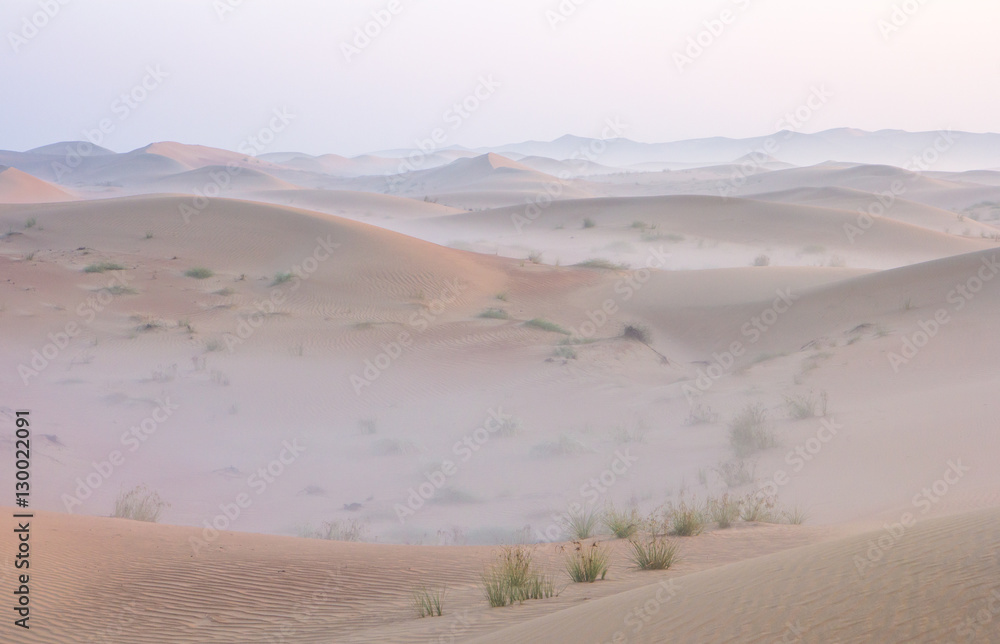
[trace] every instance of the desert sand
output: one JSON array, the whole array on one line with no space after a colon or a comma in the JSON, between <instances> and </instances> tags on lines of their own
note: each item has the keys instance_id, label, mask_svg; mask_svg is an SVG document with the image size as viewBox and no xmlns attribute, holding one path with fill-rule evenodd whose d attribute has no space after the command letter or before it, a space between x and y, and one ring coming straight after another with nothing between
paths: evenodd
<instances>
[{"instance_id":1,"label":"desert sand","mask_svg":"<svg viewBox=\"0 0 1000 644\"><path fill-rule=\"evenodd\" d=\"M68 143L1 153L0 234L0 423L11 424L15 410L30 409L33 422L32 638L39 642L777 642L988 642L1000 640L997 562L1000 497L997 360L1000 355L1000 187L988 135L965 135L946 165L926 171L903 166L934 134L833 132L798 137L746 174L745 143L720 140L651 146L620 140L588 164L571 159L580 137L478 150L439 150L418 169L395 176L401 160L385 150L361 157L274 152L261 156L167 141L120 153L98 148L67 175L57 169ZM612 556L605 580L573 584L563 567L573 540L563 524L576 505L600 512L610 504L648 515L667 504L760 493L776 497L776 516L674 538L681 559L666 571L638 571L629 562L627 542L600 530L593 536ZM502 545L527 544L558 596L490 609L480 576ZM111 517L121 493L144 484L167 502L157 524ZM740 455L730 433L736 417L756 405L772 442ZM444 615L420 619L412 602L420 588L445 592ZM724 472L740 462L751 476L735 482ZM325 524L356 531L315 539ZM10 463L16 447L7 432L0 449ZM12 566L4 564L4 587L14 583Z\"/></svg>"}]
</instances>

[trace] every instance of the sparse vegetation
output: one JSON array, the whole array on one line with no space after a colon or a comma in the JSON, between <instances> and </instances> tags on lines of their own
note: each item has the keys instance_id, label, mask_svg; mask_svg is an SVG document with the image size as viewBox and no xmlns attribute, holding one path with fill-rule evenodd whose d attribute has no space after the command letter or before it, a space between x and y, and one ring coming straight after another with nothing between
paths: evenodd
<instances>
[{"instance_id":1,"label":"sparse vegetation","mask_svg":"<svg viewBox=\"0 0 1000 644\"><path fill-rule=\"evenodd\" d=\"M609 504L605 511L602 519L605 526L617 539L629 539L637 532L641 524L641 518L635 508L630 508L627 510L619 510L613 504Z\"/></svg>"},{"instance_id":2,"label":"sparse vegetation","mask_svg":"<svg viewBox=\"0 0 1000 644\"><path fill-rule=\"evenodd\" d=\"M541 264L542 253L537 251L536 251L529 254L527 258L528 261L535 264Z\"/></svg>"},{"instance_id":3,"label":"sparse vegetation","mask_svg":"<svg viewBox=\"0 0 1000 644\"><path fill-rule=\"evenodd\" d=\"M743 499L740 505L740 517L744 522L779 523L779 518L774 509L776 504L776 499L772 496L764 495L760 493L752 493Z\"/></svg>"},{"instance_id":4,"label":"sparse vegetation","mask_svg":"<svg viewBox=\"0 0 1000 644\"><path fill-rule=\"evenodd\" d=\"M555 595L554 587L550 579L536 571L532 563L532 551L525 546L503 546L494 557L494 562L483 572L482 581L485 596L491 607L501 607L534 599L545 599Z\"/></svg>"},{"instance_id":5,"label":"sparse vegetation","mask_svg":"<svg viewBox=\"0 0 1000 644\"><path fill-rule=\"evenodd\" d=\"M571 346L562 345L555 348L553 356L559 358L566 360L577 359L578 357L576 350Z\"/></svg>"},{"instance_id":6,"label":"sparse vegetation","mask_svg":"<svg viewBox=\"0 0 1000 644\"><path fill-rule=\"evenodd\" d=\"M488 308L479 314L478 317L488 319L508 320L510 316L506 311L500 308Z\"/></svg>"},{"instance_id":7,"label":"sparse vegetation","mask_svg":"<svg viewBox=\"0 0 1000 644\"><path fill-rule=\"evenodd\" d=\"M785 396L785 401L789 414L791 418L801 420L816 417L826 417L828 400L827 392L823 391L817 396L811 392L807 394L796 394L789 396Z\"/></svg>"},{"instance_id":8,"label":"sparse vegetation","mask_svg":"<svg viewBox=\"0 0 1000 644\"><path fill-rule=\"evenodd\" d=\"M125 270L125 267L119 264L111 262L101 262L97 263L91 264L84 268L84 273L103 273L109 271L116 271Z\"/></svg>"},{"instance_id":9,"label":"sparse vegetation","mask_svg":"<svg viewBox=\"0 0 1000 644\"><path fill-rule=\"evenodd\" d=\"M25 261L33 261L36 253L36 251L33 251L25 255Z\"/></svg>"},{"instance_id":10,"label":"sparse vegetation","mask_svg":"<svg viewBox=\"0 0 1000 644\"><path fill-rule=\"evenodd\" d=\"M118 296L121 295L134 295L139 292L134 288L116 284L102 289L112 295Z\"/></svg>"},{"instance_id":11,"label":"sparse vegetation","mask_svg":"<svg viewBox=\"0 0 1000 644\"><path fill-rule=\"evenodd\" d=\"M688 425L695 425L715 423L718 419L718 414L709 406L697 402L691 409L688 417L686 421Z\"/></svg>"},{"instance_id":12,"label":"sparse vegetation","mask_svg":"<svg viewBox=\"0 0 1000 644\"><path fill-rule=\"evenodd\" d=\"M653 537L643 540L629 540L629 557L635 567L641 570L665 570L670 568L677 560L678 545L662 537Z\"/></svg>"},{"instance_id":13,"label":"sparse vegetation","mask_svg":"<svg viewBox=\"0 0 1000 644\"><path fill-rule=\"evenodd\" d=\"M446 591L433 591L423 588L414 592L414 602L418 614L420 618L431 617L440 617L443 613L443 598Z\"/></svg>"},{"instance_id":14,"label":"sparse vegetation","mask_svg":"<svg viewBox=\"0 0 1000 644\"><path fill-rule=\"evenodd\" d=\"M731 422L729 426L729 440L738 458L742 458L758 451L775 447L777 442L773 432L767 420L766 410L759 404L751 404L744 408Z\"/></svg>"},{"instance_id":15,"label":"sparse vegetation","mask_svg":"<svg viewBox=\"0 0 1000 644\"><path fill-rule=\"evenodd\" d=\"M112 517L156 523L163 510L168 504L155 492L144 485L138 485L130 490L121 492L116 501Z\"/></svg>"},{"instance_id":16,"label":"sparse vegetation","mask_svg":"<svg viewBox=\"0 0 1000 644\"><path fill-rule=\"evenodd\" d=\"M740 511L740 504L738 499L731 497L726 494L718 498L709 499L706 505L708 515L710 520L718 525L719 529L726 529L732 526L733 523L739 519Z\"/></svg>"},{"instance_id":17,"label":"sparse vegetation","mask_svg":"<svg viewBox=\"0 0 1000 644\"><path fill-rule=\"evenodd\" d=\"M771 260L769 256L765 254L761 254L756 257L753 262L753 266L761 267L770 266Z\"/></svg>"},{"instance_id":18,"label":"sparse vegetation","mask_svg":"<svg viewBox=\"0 0 1000 644\"><path fill-rule=\"evenodd\" d=\"M508 299L508 295L509 295L507 291L504 291L497 294L496 295L496 299L502 301L507 301Z\"/></svg>"},{"instance_id":19,"label":"sparse vegetation","mask_svg":"<svg viewBox=\"0 0 1000 644\"><path fill-rule=\"evenodd\" d=\"M567 514L562 521L564 529L571 539L581 540L590 538L595 535L598 526L600 522L600 513L593 509L584 509L577 512L572 512Z\"/></svg>"},{"instance_id":20,"label":"sparse vegetation","mask_svg":"<svg viewBox=\"0 0 1000 644\"><path fill-rule=\"evenodd\" d=\"M596 224L593 219L588 217L584 219L582 224L582 228L586 229L588 228L592 228L596 226Z\"/></svg>"},{"instance_id":21,"label":"sparse vegetation","mask_svg":"<svg viewBox=\"0 0 1000 644\"><path fill-rule=\"evenodd\" d=\"M741 458L722 463L715 469L725 484L730 488L739 487L751 483L755 477L755 464Z\"/></svg>"},{"instance_id":22,"label":"sparse vegetation","mask_svg":"<svg viewBox=\"0 0 1000 644\"><path fill-rule=\"evenodd\" d=\"M272 287L285 283L293 279L294 275L290 272L280 272L275 275L273 280L270 285Z\"/></svg>"},{"instance_id":23,"label":"sparse vegetation","mask_svg":"<svg viewBox=\"0 0 1000 644\"><path fill-rule=\"evenodd\" d=\"M577 267L604 270L623 270L627 269L627 266L623 264L616 264L605 259L597 258L592 258L576 264Z\"/></svg>"},{"instance_id":24,"label":"sparse vegetation","mask_svg":"<svg viewBox=\"0 0 1000 644\"><path fill-rule=\"evenodd\" d=\"M703 508L693 501L689 502L682 500L676 504L672 503L668 504L665 514L669 523L671 534L684 537L695 536L703 532L706 523Z\"/></svg>"},{"instance_id":25,"label":"sparse vegetation","mask_svg":"<svg viewBox=\"0 0 1000 644\"><path fill-rule=\"evenodd\" d=\"M25 229L29 229L35 227L37 223L37 219L33 217L26 220L25 225L24 224Z\"/></svg>"},{"instance_id":26,"label":"sparse vegetation","mask_svg":"<svg viewBox=\"0 0 1000 644\"><path fill-rule=\"evenodd\" d=\"M313 530L308 528L303 530L299 535L305 538L349 542L363 542L369 540L369 525L364 521L353 519L348 521L341 521L337 520L324 522L319 529Z\"/></svg>"},{"instance_id":27,"label":"sparse vegetation","mask_svg":"<svg viewBox=\"0 0 1000 644\"><path fill-rule=\"evenodd\" d=\"M644 325L633 323L625 325L622 332L622 337L640 342L647 345L651 344L652 338L651 333L648 327Z\"/></svg>"},{"instance_id":28,"label":"sparse vegetation","mask_svg":"<svg viewBox=\"0 0 1000 644\"><path fill-rule=\"evenodd\" d=\"M579 541L573 541L573 551L566 559L566 571L575 583L592 583L599 579L604 580L609 568L610 555L608 551L597 542L592 543L588 548Z\"/></svg>"},{"instance_id":29,"label":"sparse vegetation","mask_svg":"<svg viewBox=\"0 0 1000 644\"><path fill-rule=\"evenodd\" d=\"M214 276L214 272L212 270L202 267L197 267L186 270L184 274L186 277L202 280Z\"/></svg>"},{"instance_id":30,"label":"sparse vegetation","mask_svg":"<svg viewBox=\"0 0 1000 644\"><path fill-rule=\"evenodd\" d=\"M148 240L153 238L154 237L154 233L151 231L147 231L145 234L144 239Z\"/></svg>"},{"instance_id":31,"label":"sparse vegetation","mask_svg":"<svg viewBox=\"0 0 1000 644\"><path fill-rule=\"evenodd\" d=\"M377 433L377 420L370 418L368 419L363 419L358 421L359 428L362 435L373 435Z\"/></svg>"},{"instance_id":32,"label":"sparse vegetation","mask_svg":"<svg viewBox=\"0 0 1000 644\"><path fill-rule=\"evenodd\" d=\"M630 426L624 425L620 425L615 428L613 435L616 442L621 444L634 443L640 443L644 442L647 431L645 424L640 421Z\"/></svg>"},{"instance_id":33,"label":"sparse vegetation","mask_svg":"<svg viewBox=\"0 0 1000 644\"><path fill-rule=\"evenodd\" d=\"M571 335L569 331L558 325L542 318L535 318L525 323L525 326L539 329L544 331L558 333L565 335Z\"/></svg>"}]
</instances>

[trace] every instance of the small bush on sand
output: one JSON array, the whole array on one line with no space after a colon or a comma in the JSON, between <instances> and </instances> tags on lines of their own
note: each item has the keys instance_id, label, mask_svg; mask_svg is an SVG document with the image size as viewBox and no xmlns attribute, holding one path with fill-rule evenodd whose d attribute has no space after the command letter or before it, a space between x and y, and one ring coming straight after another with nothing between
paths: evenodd
<instances>
[{"instance_id":1,"label":"small bush on sand","mask_svg":"<svg viewBox=\"0 0 1000 644\"><path fill-rule=\"evenodd\" d=\"M707 510L709 519L717 524L720 529L726 529L739 519L740 513L740 504L738 499L731 497L726 493L723 497L710 499L707 505Z\"/></svg>"},{"instance_id":2,"label":"small bush on sand","mask_svg":"<svg viewBox=\"0 0 1000 644\"><path fill-rule=\"evenodd\" d=\"M770 266L771 260L769 256L765 254L761 254L754 259L753 266L761 267Z\"/></svg>"},{"instance_id":3,"label":"small bush on sand","mask_svg":"<svg viewBox=\"0 0 1000 644\"><path fill-rule=\"evenodd\" d=\"M780 517L775 510L776 500L773 496L766 495L759 493L748 494L741 502L740 511L740 518L744 521L749 522L772 523L780 523Z\"/></svg>"},{"instance_id":4,"label":"small bush on sand","mask_svg":"<svg viewBox=\"0 0 1000 644\"><path fill-rule=\"evenodd\" d=\"M669 504L666 511L670 527L671 534L678 536L695 536L703 532L705 525L705 517L703 509L692 500L690 503L682 500L677 504Z\"/></svg>"},{"instance_id":5,"label":"small bush on sand","mask_svg":"<svg viewBox=\"0 0 1000 644\"><path fill-rule=\"evenodd\" d=\"M678 545L662 537L651 537L645 540L629 540L629 557L635 567L641 570L665 570L670 568L677 560Z\"/></svg>"},{"instance_id":6,"label":"small bush on sand","mask_svg":"<svg viewBox=\"0 0 1000 644\"><path fill-rule=\"evenodd\" d=\"M156 523L163 510L168 504L156 493L144 485L139 485L130 490L121 492L116 501L113 517Z\"/></svg>"},{"instance_id":7,"label":"small bush on sand","mask_svg":"<svg viewBox=\"0 0 1000 644\"><path fill-rule=\"evenodd\" d=\"M91 264L84 268L84 273L101 273L109 271L116 271L125 270L125 267L119 264L111 262L101 262L97 263Z\"/></svg>"},{"instance_id":8,"label":"small bush on sand","mask_svg":"<svg viewBox=\"0 0 1000 644\"><path fill-rule=\"evenodd\" d=\"M631 339L649 345L653 339L648 328L644 325L631 323L624 326L622 333L622 338Z\"/></svg>"},{"instance_id":9,"label":"small bush on sand","mask_svg":"<svg viewBox=\"0 0 1000 644\"><path fill-rule=\"evenodd\" d=\"M817 396L811 392L807 394L798 394L790 396L785 396L785 403L791 418L801 420L816 417L824 417L827 412L828 397L826 392L824 391Z\"/></svg>"},{"instance_id":10,"label":"small bush on sand","mask_svg":"<svg viewBox=\"0 0 1000 644\"><path fill-rule=\"evenodd\" d=\"M545 599L555 595L553 584L549 578L537 572L532 563L532 551L525 546L504 546L496 554L493 562L484 572L481 578L485 595L491 607L501 607L534 599Z\"/></svg>"},{"instance_id":11,"label":"small bush on sand","mask_svg":"<svg viewBox=\"0 0 1000 644\"><path fill-rule=\"evenodd\" d=\"M741 458L760 450L771 448L777 445L773 432L768 423L766 412L760 404L753 404L744 408L730 423L730 442L737 456Z\"/></svg>"},{"instance_id":12,"label":"small bush on sand","mask_svg":"<svg viewBox=\"0 0 1000 644\"><path fill-rule=\"evenodd\" d=\"M755 463L742 459L734 459L720 464L715 470L730 489L751 483L755 477Z\"/></svg>"},{"instance_id":13,"label":"small bush on sand","mask_svg":"<svg viewBox=\"0 0 1000 644\"><path fill-rule=\"evenodd\" d=\"M215 273L209 269L201 267L196 267L187 270L184 274L185 276L196 279L206 279L212 277Z\"/></svg>"},{"instance_id":14,"label":"small bush on sand","mask_svg":"<svg viewBox=\"0 0 1000 644\"><path fill-rule=\"evenodd\" d=\"M506 320L510 318L509 314L504 310L500 308L489 308L478 314L478 318Z\"/></svg>"},{"instance_id":15,"label":"small bush on sand","mask_svg":"<svg viewBox=\"0 0 1000 644\"><path fill-rule=\"evenodd\" d=\"M440 617L443 613L443 598L446 591L433 591L423 588L414 592L414 603L418 614L420 618L431 617Z\"/></svg>"},{"instance_id":16,"label":"small bush on sand","mask_svg":"<svg viewBox=\"0 0 1000 644\"><path fill-rule=\"evenodd\" d=\"M589 546L584 546L580 541L573 541L573 552L566 559L566 571L575 583L591 583L599 579L603 580L609 568L610 554L599 542L595 542Z\"/></svg>"},{"instance_id":17,"label":"small bush on sand","mask_svg":"<svg viewBox=\"0 0 1000 644\"><path fill-rule=\"evenodd\" d=\"M580 511L569 513L563 518L563 528L572 539L580 540L589 538L595 534L600 522L600 513L592 509L584 509Z\"/></svg>"},{"instance_id":18,"label":"small bush on sand","mask_svg":"<svg viewBox=\"0 0 1000 644\"><path fill-rule=\"evenodd\" d=\"M564 335L570 335L570 332L557 324L541 318L535 318L525 323L525 326L539 329L545 331L563 334Z\"/></svg>"},{"instance_id":19,"label":"small bush on sand","mask_svg":"<svg viewBox=\"0 0 1000 644\"><path fill-rule=\"evenodd\" d=\"M596 226L596 224L593 219L588 217L583 220L582 228L592 228Z\"/></svg>"},{"instance_id":20,"label":"small bush on sand","mask_svg":"<svg viewBox=\"0 0 1000 644\"><path fill-rule=\"evenodd\" d=\"M641 523L641 519L636 509L632 508L625 510L619 510L613 504L609 504L604 513L603 519L603 523L614 536L619 539L627 539L632 537L638 530Z\"/></svg>"}]
</instances>

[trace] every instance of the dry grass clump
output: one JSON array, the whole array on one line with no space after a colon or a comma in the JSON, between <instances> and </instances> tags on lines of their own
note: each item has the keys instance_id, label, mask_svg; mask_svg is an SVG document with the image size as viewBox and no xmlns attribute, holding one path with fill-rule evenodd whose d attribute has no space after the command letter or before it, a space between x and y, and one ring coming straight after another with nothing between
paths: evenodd
<instances>
[{"instance_id":1,"label":"dry grass clump","mask_svg":"<svg viewBox=\"0 0 1000 644\"><path fill-rule=\"evenodd\" d=\"M758 451L775 447L777 442L773 432L767 420L767 413L760 404L752 404L746 406L730 423L729 427L730 431L729 438L737 457L742 458Z\"/></svg>"},{"instance_id":2,"label":"dry grass clump","mask_svg":"<svg viewBox=\"0 0 1000 644\"><path fill-rule=\"evenodd\" d=\"M599 579L603 580L609 568L610 556L609 551L596 541L587 548L579 541L573 541L573 552L566 558L566 571L575 583L592 583Z\"/></svg>"},{"instance_id":3,"label":"dry grass clump","mask_svg":"<svg viewBox=\"0 0 1000 644\"><path fill-rule=\"evenodd\" d=\"M629 539L638 531L642 523L642 520L638 512L634 507L627 510L619 510L613 504L609 504L603 515L602 520L606 528L618 539Z\"/></svg>"},{"instance_id":4,"label":"dry grass clump","mask_svg":"<svg viewBox=\"0 0 1000 644\"><path fill-rule=\"evenodd\" d=\"M662 537L654 537L643 540L630 539L629 544L630 549L629 556L635 567L641 570L667 570L678 560L678 545Z\"/></svg>"},{"instance_id":5,"label":"dry grass clump","mask_svg":"<svg viewBox=\"0 0 1000 644\"><path fill-rule=\"evenodd\" d=\"M532 551L525 546L505 546L498 551L493 562L484 572L481 577L485 595L491 607L501 607L534 599L545 599L555 595L553 584L549 578L536 571L532 563Z\"/></svg>"},{"instance_id":6,"label":"dry grass clump","mask_svg":"<svg viewBox=\"0 0 1000 644\"><path fill-rule=\"evenodd\" d=\"M164 508L169 505L155 492L144 485L138 485L130 490L121 492L116 500L112 517L156 523Z\"/></svg>"}]
</instances>

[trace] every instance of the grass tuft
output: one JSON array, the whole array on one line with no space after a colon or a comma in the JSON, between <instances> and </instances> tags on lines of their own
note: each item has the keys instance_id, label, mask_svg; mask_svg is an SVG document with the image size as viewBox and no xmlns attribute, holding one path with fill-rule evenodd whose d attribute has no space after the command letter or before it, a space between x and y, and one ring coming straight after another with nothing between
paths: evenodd
<instances>
[{"instance_id":1,"label":"grass tuft","mask_svg":"<svg viewBox=\"0 0 1000 644\"><path fill-rule=\"evenodd\" d=\"M742 458L758 451L775 447L777 442L773 432L767 421L767 413L760 404L752 404L746 406L731 422L729 426L729 440L738 458Z\"/></svg>"},{"instance_id":2,"label":"grass tuft","mask_svg":"<svg viewBox=\"0 0 1000 644\"><path fill-rule=\"evenodd\" d=\"M113 517L153 523L157 522L164 508L168 506L158 494L144 485L139 485L127 491L120 492L115 504Z\"/></svg>"},{"instance_id":3,"label":"grass tuft","mask_svg":"<svg viewBox=\"0 0 1000 644\"><path fill-rule=\"evenodd\" d=\"M196 267L187 270L184 274L185 276L196 279L206 279L211 277L215 274L212 270L202 267Z\"/></svg>"},{"instance_id":4,"label":"grass tuft","mask_svg":"<svg viewBox=\"0 0 1000 644\"><path fill-rule=\"evenodd\" d=\"M445 591L432 591L425 588L422 588L414 592L414 603L418 614L420 618L431 617L440 617L443 613L443 600Z\"/></svg>"},{"instance_id":5,"label":"grass tuft","mask_svg":"<svg viewBox=\"0 0 1000 644\"><path fill-rule=\"evenodd\" d=\"M573 541L574 552L566 558L566 571L575 583L592 583L599 579L604 580L609 567L610 556L607 550L596 542L587 547L578 541Z\"/></svg>"},{"instance_id":6,"label":"grass tuft","mask_svg":"<svg viewBox=\"0 0 1000 644\"><path fill-rule=\"evenodd\" d=\"M84 273L101 273L109 271L114 271L125 270L125 267L119 264L111 262L101 262L99 263L91 264L84 268Z\"/></svg>"},{"instance_id":7,"label":"grass tuft","mask_svg":"<svg viewBox=\"0 0 1000 644\"><path fill-rule=\"evenodd\" d=\"M605 526L617 539L628 539L634 536L641 524L641 519L636 509L632 508L625 510L619 510L613 504L609 504L602 519Z\"/></svg>"},{"instance_id":8,"label":"grass tuft","mask_svg":"<svg viewBox=\"0 0 1000 644\"><path fill-rule=\"evenodd\" d=\"M678 559L678 545L662 537L651 537L646 540L629 540L630 549L629 556L635 567L641 570L668 570Z\"/></svg>"},{"instance_id":9,"label":"grass tuft","mask_svg":"<svg viewBox=\"0 0 1000 644\"><path fill-rule=\"evenodd\" d=\"M558 325L542 318L535 318L524 323L527 326L545 331L563 334L564 335L571 335L569 331Z\"/></svg>"},{"instance_id":10,"label":"grass tuft","mask_svg":"<svg viewBox=\"0 0 1000 644\"><path fill-rule=\"evenodd\" d=\"M537 572L532 564L532 551L525 546L503 546L494 557L494 561L484 572L481 578L485 596L491 607L502 607L534 599L545 599L555 595L553 584L549 578Z\"/></svg>"},{"instance_id":11,"label":"grass tuft","mask_svg":"<svg viewBox=\"0 0 1000 644\"><path fill-rule=\"evenodd\" d=\"M504 309L498 308L488 308L478 315L479 318L492 319L506 320L510 318L509 314Z\"/></svg>"},{"instance_id":12,"label":"grass tuft","mask_svg":"<svg viewBox=\"0 0 1000 644\"><path fill-rule=\"evenodd\" d=\"M585 509L584 510L567 514L563 521L563 526L570 538L578 540L590 538L595 534L600 521L600 513L595 510Z\"/></svg>"},{"instance_id":13,"label":"grass tuft","mask_svg":"<svg viewBox=\"0 0 1000 644\"><path fill-rule=\"evenodd\" d=\"M816 417L825 417L827 412L828 397L827 392L824 391L817 396L811 392L807 394L798 394L790 396L785 396L785 401L790 417L796 419L801 420Z\"/></svg>"}]
</instances>

